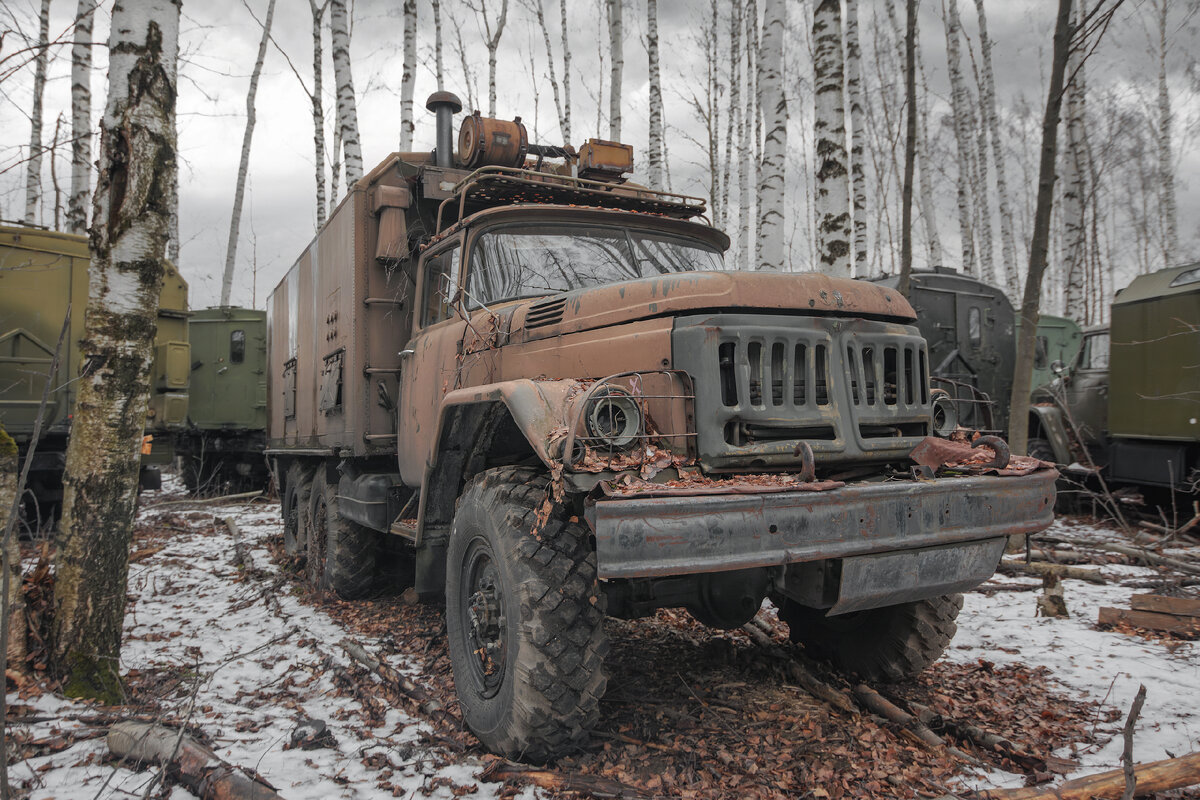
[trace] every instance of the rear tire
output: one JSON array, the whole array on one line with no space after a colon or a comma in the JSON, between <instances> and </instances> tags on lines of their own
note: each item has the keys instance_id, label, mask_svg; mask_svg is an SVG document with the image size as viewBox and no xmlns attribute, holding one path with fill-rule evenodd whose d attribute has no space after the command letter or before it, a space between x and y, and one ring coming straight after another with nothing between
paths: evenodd
<instances>
[{"instance_id":1,"label":"rear tire","mask_svg":"<svg viewBox=\"0 0 1200 800\"><path fill-rule=\"evenodd\" d=\"M313 469L302 462L297 461L290 466L286 474L284 494L282 500L282 510L284 526L284 551L289 555L303 555L306 549L306 538L304 534L306 524L305 519L311 499Z\"/></svg>"},{"instance_id":2,"label":"rear tire","mask_svg":"<svg viewBox=\"0 0 1200 800\"><path fill-rule=\"evenodd\" d=\"M598 704L608 681L601 665L609 647L603 628L604 606L597 584L596 558L586 528L556 508L534 534L537 511L548 493L548 478L528 468L498 468L479 474L468 484L458 502L447 554L446 613L450 655L457 694L464 720L489 750L513 758L546 761L577 748L586 740L598 717Z\"/></svg>"},{"instance_id":3,"label":"rear tire","mask_svg":"<svg viewBox=\"0 0 1200 800\"><path fill-rule=\"evenodd\" d=\"M868 681L898 682L918 675L940 657L957 631L955 620L964 603L960 593L827 618L823 610L805 607L784 598L779 606L779 618L789 625L792 641L803 644L808 651L833 663L843 671L856 673Z\"/></svg>"},{"instance_id":4,"label":"rear tire","mask_svg":"<svg viewBox=\"0 0 1200 800\"><path fill-rule=\"evenodd\" d=\"M341 517L338 511L337 484L327 480L323 468L319 468L313 480L307 530L306 569L309 586L319 590L331 590L343 600L361 599L373 595L375 588L375 579L380 543L379 534Z\"/></svg>"},{"instance_id":5,"label":"rear tire","mask_svg":"<svg viewBox=\"0 0 1200 800\"><path fill-rule=\"evenodd\" d=\"M1029 457L1035 458L1053 464L1057 463L1057 459L1054 450L1049 441L1043 438L1032 438L1028 440L1026 451Z\"/></svg>"}]
</instances>

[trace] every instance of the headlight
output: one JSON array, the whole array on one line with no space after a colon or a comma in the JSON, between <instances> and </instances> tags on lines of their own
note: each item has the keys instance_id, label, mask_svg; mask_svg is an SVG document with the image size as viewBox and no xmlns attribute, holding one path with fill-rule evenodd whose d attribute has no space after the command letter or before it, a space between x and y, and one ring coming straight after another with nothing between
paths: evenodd
<instances>
[{"instance_id":1,"label":"headlight","mask_svg":"<svg viewBox=\"0 0 1200 800\"><path fill-rule=\"evenodd\" d=\"M943 390L933 390L933 432L937 437L948 438L952 432L958 428L958 414L957 407L952 397Z\"/></svg>"},{"instance_id":2,"label":"headlight","mask_svg":"<svg viewBox=\"0 0 1200 800\"><path fill-rule=\"evenodd\" d=\"M642 426L641 412L635 399L626 391L614 386L606 386L599 389L588 401L588 407L585 417L588 435L599 443L614 448L624 448L630 446L638 439Z\"/></svg>"}]
</instances>

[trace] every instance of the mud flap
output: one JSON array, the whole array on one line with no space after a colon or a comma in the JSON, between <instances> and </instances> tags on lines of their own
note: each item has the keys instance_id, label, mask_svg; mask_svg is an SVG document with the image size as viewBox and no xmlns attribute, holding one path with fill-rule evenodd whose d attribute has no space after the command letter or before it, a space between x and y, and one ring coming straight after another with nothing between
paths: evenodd
<instances>
[{"instance_id":1,"label":"mud flap","mask_svg":"<svg viewBox=\"0 0 1200 800\"><path fill-rule=\"evenodd\" d=\"M841 580L837 603L827 612L829 616L899 604L967 590L987 580L994 572L1003 553L1007 538L1002 537L979 541L921 549L851 557L842 560Z\"/></svg>"}]
</instances>

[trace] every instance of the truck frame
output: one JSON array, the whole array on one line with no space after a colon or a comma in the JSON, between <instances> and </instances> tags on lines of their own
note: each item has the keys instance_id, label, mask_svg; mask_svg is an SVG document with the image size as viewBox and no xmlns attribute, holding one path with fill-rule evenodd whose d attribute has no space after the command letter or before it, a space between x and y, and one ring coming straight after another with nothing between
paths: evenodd
<instances>
[{"instance_id":1,"label":"truck frame","mask_svg":"<svg viewBox=\"0 0 1200 800\"><path fill-rule=\"evenodd\" d=\"M350 599L411 584L422 599L445 602L450 656L464 720L489 749L514 757L551 760L585 741L606 686L604 616L634 618L664 607L685 607L704 624L728 629L748 622L770 596L795 639L865 677L896 680L917 673L939 656L953 635L962 592L992 575L1008 536L1041 531L1051 520L1056 472L1047 468L1011 476L910 471L913 447L931 441L932 407L927 349L907 300L887 287L811 274L721 272L728 237L701 221L703 200L631 184L632 148L593 139L579 149L530 145L521 122L466 117L453 153L451 122L462 103L440 91L427 104L439 115L435 152L393 154L357 184L271 295L268 306L268 454L280 483L286 548L303 559L310 584Z\"/></svg>"}]
</instances>

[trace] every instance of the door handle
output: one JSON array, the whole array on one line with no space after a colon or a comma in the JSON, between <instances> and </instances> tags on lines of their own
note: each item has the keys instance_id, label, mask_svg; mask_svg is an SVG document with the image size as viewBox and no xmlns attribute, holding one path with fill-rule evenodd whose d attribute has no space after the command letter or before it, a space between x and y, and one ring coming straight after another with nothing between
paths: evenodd
<instances>
[{"instance_id":1,"label":"door handle","mask_svg":"<svg viewBox=\"0 0 1200 800\"><path fill-rule=\"evenodd\" d=\"M401 358L406 358L414 355L415 351L411 349L406 349L399 352L398 355Z\"/></svg>"}]
</instances>

